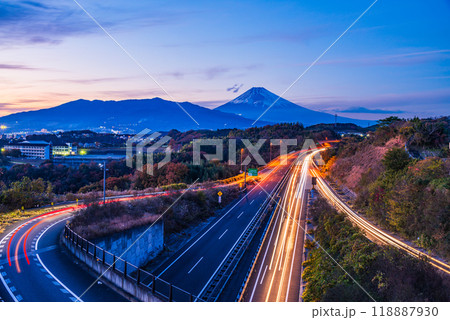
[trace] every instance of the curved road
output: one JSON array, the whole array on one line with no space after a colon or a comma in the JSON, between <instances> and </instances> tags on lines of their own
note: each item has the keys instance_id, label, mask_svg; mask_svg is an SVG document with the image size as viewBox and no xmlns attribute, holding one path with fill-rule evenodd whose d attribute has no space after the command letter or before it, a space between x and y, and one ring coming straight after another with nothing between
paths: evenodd
<instances>
[{"instance_id":1,"label":"curved road","mask_svg":"<svg viewBox=\"0 0 450 320\"><path fill-rule=\"evenodd\" d=\"M373 224L365 219L355 211L338 196L340 195L333 190L322 176L316 164L314 164L314 170L312 170L312 174L317 177L317 186L320 193L338 210L346 214L349 219L361 229L365 232L369 239L376 239L381 242L401 250L416 258L424 259L434 267L450 275L450 265L443 261L430 255L429 254L410 245L405 241L377 227Z\"/></svg>"},{"instance_id":2,"label":"curved road","mask_svg":"<svg viewBox=\"0 0 450 320\"><path fill-rule=\"evenodd\" d=\"M0 299L4 301L57 302L88 301L127 301L123 297L105 285L97 282L83 297L79 296L97 279L88 273L74 262L73 258L65 254L59 243L59 238L67 219L69 219L76 207L70 207L53 211L31 219L6 232L0 242Z\"/></svg>"},{"instance_id":3,"label":"curved road","mask_svg":"<svg viewBox=\"0 0 450 320\"><path fill-rule=\"evenodd\" d=\"M59 238L66 222L70 218L77 206L70 206L33 218L5 232L0 241L0 301L127 301L123 297L105 285L97 283L81 297L81 294L97 279L75 263L73 258L65 253L59 242ZM261 171L262 181L258 184L224 214L220 216L156 271L158 276L171 282L190 292L200 295L230 250L241 237L243 232L250 223L267 196L266 192L270 193L285 174L291 163L297 158L298 152L288 156L287 163L282 165L276 159L267 167ZM156 195L146 195L138 197L123 197L108 201L125 201Z\"/></svg>"}]
</instances>

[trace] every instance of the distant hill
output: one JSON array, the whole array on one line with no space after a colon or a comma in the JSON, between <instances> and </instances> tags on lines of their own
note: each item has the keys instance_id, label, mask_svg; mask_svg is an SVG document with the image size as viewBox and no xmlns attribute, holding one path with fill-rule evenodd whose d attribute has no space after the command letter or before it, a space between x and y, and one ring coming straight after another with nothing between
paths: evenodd
<instances>
[{"instance_id":1,"label":"distant hill","mask_svg":"<svg viewBox=\"0 0 450 320\"><path fill-rule=\"evenodd\" d=\"M276 101L277 101L258 121L255 125L260 125L259 121L267 121L275 123L292 122L299 122L307 126L323 123L335 123L335 116L331 114L314 111L300 106L282 98L262 87L253 87L239 96L235 99L223 105L218 107L214 110L230 113L250 119L257 119ZM338 117L336 122L343 123L353 123L362 126L367 126L367 121L360 120L342 117Z\"/></svg>"},{"instance_id":2,"label":"distant hill","mask_svg":"<svg viewBox=\"0 0 450 320\"><path fill-rule=\"evenodd\" d=\"M116 130L133 133L146 128L156 131L167 131L174 129L181 131L205 129L210 130L235 128L242 129L251 127L254 121L271 105L277 100L278 96L263 88L252 88L233 100L213 110L187 102L179 103L182 108L175 102L159 98L136 100L108 101L96 100L91 101L82 99L70 102L51 108L12 114L0 118L0 124L7 126L6 132L31 131L38 131L45 129L50 131L63 130L84 130L103 131ZM273 107L258 120L255 125L260 126L277 123L290 123L299 122L306 126L324 123L335 123L334 115L315 111L299 106L287 100L280 98ZM362 126L367 126L367 121L338 117L337 122L342 123L352 123ZM198 123L194 122L182 109L188 112Z\"/></svg>"},{"instance_id":3,"label":"distant hill","mask_svg":"<svg viewBox=\"0 0 450 320\"><path fill-rule=\"evenodd\" d=\"M0 118L0 123L8 127L8 132L46 129L50 131L59 130L73 130L90 129L96 131L103 129L113 129L132 132L137 132L145 128L157 131L167 131L173 129L184 131L192 129L204 129L245 128L250 127L253 121L237 115L209 109L187 102L179 104L198 122L199 126L174 102L156 98L151 99L114 101L89 100L78 100L63 104L59 106L35 111L22 112L5 116ZM258 125L269 124L265 122Z\"/></svg>"}]
</instances>

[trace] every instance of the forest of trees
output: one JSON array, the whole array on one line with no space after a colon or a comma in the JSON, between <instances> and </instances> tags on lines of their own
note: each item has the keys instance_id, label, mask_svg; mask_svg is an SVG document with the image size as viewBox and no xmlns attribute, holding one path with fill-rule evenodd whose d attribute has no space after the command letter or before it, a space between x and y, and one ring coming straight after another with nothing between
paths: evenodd
<instances>
[{"instance_id":1,"label":"forest of trees","mask_svg":"<svg viewBox=\"0 0 450 320\"><path fill-rule=\"evenodd\" d=\"M156 163L152 175L140 172L126 166L125 161L114 161L107 164L107 175L106 184L107 190L117 191L140 190L171 185L190 184L195 181L203 182L220 180L237 175L241 169L240 165L231 165L227 164L228 156L228 139L236 139L237 149L237 162L240 162L240 151L244 146L241 139L249 139L253 144L259 139L269 139L296 138L299 146L291 148L301 148L303 139L308 138L323 139L336 137L335 133L327 128L321 128L305 129L301 123L286 123L240 130L236 129L216 130L217 131L203 130L180 132L174 129L167 134L172 138L169 144L176 152L172 153L170 163L158 169ZM40 200L20 202L12 201L10 196L16 192L17 188L14 183L39 183L42 179L50 188L52 193L59 195L71 193L85 193L103 190L103 171L97 164L82 164L76 169L61 165L55 165L50 161L46 161L37 167L29 164L15 165L8 169L4 167L0 167L0 201L1 211L33 207L41 205L50 199L51 195L37 197L34 193L26 197ZM223 138L224 156L224 161L204 161L199 165L193 165L192 140L202 138ZM48 135L55 140L73 138L91 142L95 139L110 139L116 139L114 143L121 140L125 143L122 137L98 134L88 131L62 133L58 135ZM270 149L270 144L267 140L260 150L260 154L267 162L279 154L279 148L274 146ZM155 154L154 163L158 162L165 154ZM201 151L214 153L213 146L211 150L206 147ZM257 167L256 163L253 158L249 167ZM1 160L6 164L8 159L2 156ZM31 139L37 139L43 136L32 136ZM247 156L247 152L243 152L243 160Z\"/></svg>"},{"instance_id":2,"label":"forest of trees","mask_svg":"<svg viewBox=\"0 0 450 320\"><path fill-rule=\"evenodd\" d=\"M331 150L324 154L324 159L328 162L326 167L333 178L344 184L348 183L344 176L362 164L358 163L359 155L369 152L373 145L382 147L388 140L410 141L413 147L437 150L441 156L422 159L411 158L403 147L392 147L378 160L362 173L359 180L353 189L357 194L355 204L358 211L364 213L382 226L397 233L421 246L438 254L446 259L450 259L450 163L448 159L448 136L449 130L448 121L442 120L418 120L404 121L392 119L381 126L367 139L354 138L345 140L339 147L337 151Z\"/></svg>"},{"instance_id":3,"label":"forest of trees","mask_svg":"<svg viewBox=\"0 0 450 320\"><path fill-rule=\"evenodd\" d=\"M319 198L314 203L311 210L312 222L315 227L313 234L315 242L309 245L312 249L308 258L304 263L303 279L307 284L302 297L306 301L353 301L397 301L450 301L450 281L448 277L440 273L425 261L418 260L397 250L370 242L357 228L353 226L345 216L334 209L323 199Z\"/></svg>"}]
</instances>

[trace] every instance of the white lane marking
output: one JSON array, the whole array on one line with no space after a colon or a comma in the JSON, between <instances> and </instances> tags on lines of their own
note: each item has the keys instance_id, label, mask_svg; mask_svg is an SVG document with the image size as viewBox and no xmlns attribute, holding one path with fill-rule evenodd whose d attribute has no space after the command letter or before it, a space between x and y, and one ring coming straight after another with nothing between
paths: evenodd
<instances>
[{"instance_id":1,"label":"white lane marking","mask_svg":"<svg viewBox=\"0 0 450 320\"><path fill-rule=\"evenodd\" d=\"M16 298L18 302L22 301L23 299L21 295L17 295Z\"/></svg>"},{"instance_id":2,"label":"white lane marking","mask_svg":"<svg viewBox=\"0 0 450 320\"><path fill-rule=\"evenodd\" d=\"M40 263L50 276L52 276L54 280L55 280L69 293L75 298L77 299L77 301L83 302L83 301L58 279L45 265L41 259L38 253L36 253L36 257L37 257ZM65 218L60 220L51 225L44 230L39 237L36 242L35 247L36 252L38 247L39 242L44 234L51 228L57 224L70 218L71 217L67 217Z\"/></svg>"},{"instance_id":3,"label":"white lane marking","mask_svg":"<svg viewBox=\"0 0 450 320\"><path fill-rule=\"evenodd\" d=\"M218 239L220 240L225 234L228 230L227 228Z\"/></svg>"},{"instance_id":4,"label":"white lane marking","mask_svg":"<svg viewBox=\"0 0 450 320\"><path fill-rule=\"evenodd\" d=\"M237 218L238 219L241 217L244 212L244 211L240 213Z\"/></svg>"},{"instance_id":5,"label":"white lane marking","mask_svg":"<svg viewBox=\"0 0 450 320\"><path fill-rule=\"evenodd\" d=\"M250 203L250 206L254 201L253 199Z\"/></svg>"},{"instance_id":6,"label":"white lane marking","mask_svg":"<svg viewBox=\"0 0 450 320\"><path fill-rule=\"evenodd\" d=\"M5 274L1 273L0 275L0 279L7 291L9 295L10 295L14 302L19 302L19 301L10 289L8 285L5 281L4 276L6 276L6 272ZM8 233L0 242L6 242L6 239L10 239L8 238L21 226L18 226Z\"/></svg>"},{"instance_id":7,"label":"white lane marking","mask_svg":"<svg viewBox=\"0 0 450 320\"><path fill-rule=\"evenodd\" d=\"M268 246L267 244L266 248L262 261L264 262L266 258L270 245L273 235L277 225L278 219L279 219L281 214L279 210L277 216L276 214L276 219L273 226L271 234L268 241ZM256 282L253 288L252 293L250 298L250 302L252 301L256 288L260 275L262 270L263 264L261 264L261 266L259 270Z\"/></svg>"},{"instance_id":8,"label":"white lane marking","mask_svg":"<svg viewBox=\"0 0 450 320\"><path fill-rule=\"evenodd\" d=\"M211 226L198 238L185 250L179 255L178 255L176 259L165 268L156 278L158 278L170 268L188 251L213 228L224 218L241 202L245 199L246 199L246 197L242 197L241 199L220 218ZM276 169L275 168L270 171L266 177L262 179L259 183L260 184L268 178ZM257 188L253 188L253 189L249 191L247 195L251 194Z\"/></svg>"},{"instance_id":9,"label":"white lane marking","mask_svg":"<svg viewBox=\"0 0 450 320\"><path fill-rule=\"evenodd\" d=\"M266 267L265 267L263 275L260 282L260 286L262 284L267 270L268 266L267 264Z\"/></svg>"},{"instance_id":10,"label":"white lane marking","mask_svg":"<svg viewBox=\"0 0 450 320\"><path fill-rule=\"evenodd\" d=\"M262 192L261 190L259 193L259 196Z\"/></svg>"},{"instance_id":11,"label":"white lane marking","mask_svg":"<svg viewBox=\"0 0 450 320\"><path fill-rule=\"evenodd\" d=\"M246 227L243 231L239 236L235 243L231 246L231 248L226 254L224 258L220 263L216 270L214 271L212 275L208 280L205 285L201 290L194 301L198 301L198 298L202 295L204 291L210 283L221 267L232 251L234 249L245 233L250 227L250 226L255 220L258 216L258 214L263 207L260 207L254 216L247 225ZM274 188L269 195L270 197L272 194L275 190L275 188Z\"/></svg>"},{"instance_id":12,"label":"white lane marking","mask_svg":"<svg viewBox=\"0 0 450 320\"><path fill-rule=\"evenodd\" d=\"M285 301L288 302L289 292L293 271L293 267L296 254L298 237L300 228L302 228L305 233L305 230L300 225L303 209L306 184L306 179L310 177L308 177L308 173L310 165L310 160L305 159L303 163L301 174L301 182L302 184L300 198L300 205L298 218L298 222L297 227L295 224L295 219L293 222L294 227L296 226L297 228L292 256L290 271L289 275L288 284L286 290L286 296ZM298 201L296 207L297 209ZM300 277L301 280L301 274Z\"/></svg>"},{"instance_id":13,"label":"white lane marking","mask_svg":"<svg viewBox=\"0 0 450 320\"><path fill-rule=\"evenodd\" d=\"M193 267L189 270L188 274L190 274L194 269L201 261L203 258L202 256Z\"/></svg>"}]
</instances>

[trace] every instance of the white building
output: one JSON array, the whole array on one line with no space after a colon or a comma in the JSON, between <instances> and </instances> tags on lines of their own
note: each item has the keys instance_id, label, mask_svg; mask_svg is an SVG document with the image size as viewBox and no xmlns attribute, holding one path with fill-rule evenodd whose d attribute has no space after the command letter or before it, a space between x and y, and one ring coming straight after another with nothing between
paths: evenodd
<instances>
[{"instance_id":1,"label":"white building","mask_svg":"<svg viewBox=\"0 0 450 320\"><path fill-rule=\"evenodd\" d=\"M22 156L24 157L38 159L50 159L52 152L52 148L51 143L43 141L25 141L15 144L9 144L4 146L4 150L19 150Z\"/></svg>"},{"instance_id":2,"label":"white building","mask_svg":"<svg viewBox=\"0 0 450 320\"><path fill-rule=\"evenodd\" d=\"M73 146L72 143L68 143L64 144L52 145L52 155L55 156L62 156L77 155L77 146Z\"/></svg>"}]
</instances>

